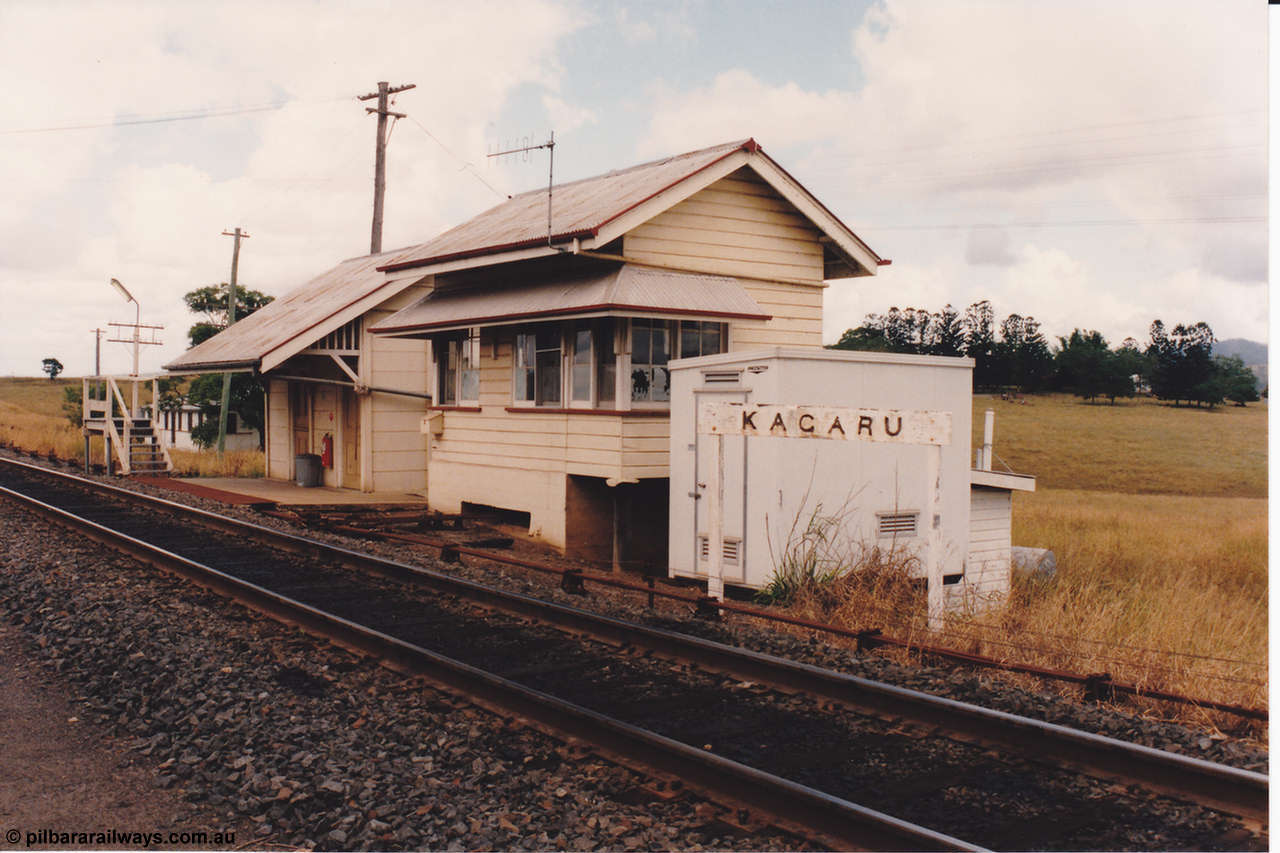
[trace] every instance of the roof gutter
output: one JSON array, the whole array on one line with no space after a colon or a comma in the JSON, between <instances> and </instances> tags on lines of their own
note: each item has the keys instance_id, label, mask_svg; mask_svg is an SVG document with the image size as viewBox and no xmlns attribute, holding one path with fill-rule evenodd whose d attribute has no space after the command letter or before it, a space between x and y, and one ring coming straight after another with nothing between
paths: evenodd
<instances>
[{"instance_id":1,"label":"roof gutter","mask_svg":"<svg viewBox=\"0 0 1280 853\"><path fill-rule=\"evenodd\" d=\"M211 362L172 367L164 364L161 369L172 375L191 375L218 372L230 373L237 372L248 372L257 373L261 362L260 358L250 361L239 360L235 361Z\"/></svg>"},{"instance_id":2,"label":"roof gutter","mask_svg":"<svg viewBox=\"0 0 1280 853\"><path fill-rule=\"evenodd\" d=\"M476 249L457 252L385 265L376 267L378 271L393 272L426 266L449 261L500 253L519 249L545 247L554 242L579 241L584 238L595 237L598 233L598 227L552 235L548 237L540 237Z\"/></svg>"},{"instance_id":3,"label":"roof gutter","mask_svg":"<svg viewBox=\"0 0 1280 853\"><path fill-rule=\"evenodd\" d=\"M511 325L526 321L580 317L584 315L600 316L711 317L725 319L758 320L767 321L774 316L769 314L682 308L667 308L617 303L601 303L566 309L562 308L474 317L428 323L399 326L381 326L368 328L371 334L395 336L415 332L445 331L477 325Z\"/></svg>"}]
</instances>

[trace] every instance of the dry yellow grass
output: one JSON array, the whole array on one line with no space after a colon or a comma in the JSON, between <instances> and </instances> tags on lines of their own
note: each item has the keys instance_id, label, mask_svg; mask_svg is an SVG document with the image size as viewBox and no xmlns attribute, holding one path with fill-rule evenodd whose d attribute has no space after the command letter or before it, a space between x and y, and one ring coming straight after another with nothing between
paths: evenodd
<instances>
[{"instance_id":1,"label":"dry yellow grass","mask_svg":"<svg viewBox=\"0 0 1280 853\"><path fill-rule=\"evenodd\" d=\"M63 459L83 460L83 440L80 429L75 427L65 418L35 412L0 397L0 441L12 446L46 455L52 453Z\"/></svg>"},{"instance_id":2,"label":"dry yellow grass","mask_svg":"<svg viewBox=\"0 0 1280 853\"><path fill-rule=\"evenodd\" d=\"M0 440L21 449L46 454L53 452L60 458L83 462L83 440L79 428L72 426L63 411L64 387L81 387L80 378L53 380L22 377L0 378ZM220 458L215 452L173 450L174 474L180 476L215 476L262 477L265 470L264 454L259 451L230 451ZM92 460L102 462L102 440L95 438L91 450ZM140 401L150 402L150 385L140 387ZM122 393L128 395L128 387L121 387Z\"/></svg>"},{"instance_id":3,"label":"dry yellow grass","mask_svg":"<svg viewBox=\"0 0 1280 853\"><path fill-rule=\"evenodd\" d=\"M980 648L984 654L1085 673L1110 672L1115 679L1154 689L1253 707L1266 706L1268 526L1265 499L1116 494L1051 489L1015 498L1013 541L1052 549L1058 559L1059 575L1048 583L1019 580L1005 609L954 628L970 649Z\"/></svg>"},{"instance_id":4,"label":"dry yellow grass","mask_svg":"<svg viewBox=\"0 0 1280 853\"><path fill-rule=\"evenodd\" d=\"M928 641L1006 660L1083 673L1108 672L1119 682L1231 704L1265 708L1267 648L1267 412L1264 404L1203 410L1169 407L1147 399L1095 406L1060 394L1013 403L980 395L974 399L974 444L980 445L985 408L996 409L995 451L1015 471L1037 475L1037 492L1014 495L1013 543L1054 550L1060 572L1049 582L1016 581L1007 604L981 617L954 620L945 633ZM863 596L849 599L858 606L837 606L828 595L804 600L806 615L831 618L853 627L881 626L887 633L910 638L920 637L921 607L881 606ZM1193 721L1238 727L1239 718L1141 702L1140 706Z\"/></svg>"},{"instance_id":5,"label":"dry yellow grass","mask_svg":"<svg viewBox=\"0 0 1280 853\"><path fill-rule=\"evenodd\" d=\"M226 451L221 458L215 451L196 451L173 449L170 453L174 466L173 474L177 476L196 477L263 477L265 472L265 457L262 451Z\"/></svg>"}]
</instances>

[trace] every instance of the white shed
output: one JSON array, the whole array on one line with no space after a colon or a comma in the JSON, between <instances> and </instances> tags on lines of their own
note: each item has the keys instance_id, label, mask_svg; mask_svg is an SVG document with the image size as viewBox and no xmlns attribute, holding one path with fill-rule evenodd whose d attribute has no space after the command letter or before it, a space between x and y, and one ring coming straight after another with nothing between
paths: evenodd
<instances>
[{"instance_id":1,"label":"white shed","mask_svg":"<svg viewBox=\"0 0 1280 853\"><path fill-rule=\"evenodd\" d=\"M839 532L853 547L892 547L920 557L922 573L931 553L951 605L977 594L1003 593L1008 581L1009 488L1023 488L1034 479L1018 477L1015 485L1004 482L1009 476L971 469L972 359L778 347L671 361L670 575L708 579L712 530L708 483L715 479L713 440L724 441L723 498L723 581L728 584L760 589L769 582L788 539L815 517L839 517ZM752 422L747 434L708 435L706 401L742 402L741 412L786 410L775 424ZM994 542L975 537L971 514L996 538ZM844 440L811 440L816 432ZM916 437L906 441L913 423L921 428ZM829 421L840 412L848 413L840 423Z\"/></svg>"}]
</instances>

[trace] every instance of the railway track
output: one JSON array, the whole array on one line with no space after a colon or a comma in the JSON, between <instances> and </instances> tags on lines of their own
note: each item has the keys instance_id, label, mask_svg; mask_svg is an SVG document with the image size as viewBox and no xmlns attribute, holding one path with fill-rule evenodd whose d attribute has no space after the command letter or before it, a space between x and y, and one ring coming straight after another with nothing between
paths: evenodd
<instances>
[{"instance_id":1,"label":"railway track","mask_svg":"<svg viewBox=\"0 0 1280 853\"><path fill-rule=\"evenodd\" d=\"M1238 824L1222 814L1234 815L1256 829L1266 822L1267 777L1042 723L541 601L17 462L1 460L0 491L94 538L314 633L466 694L474 701L590 745L621 762L677 777L692 788L762 819L834 846L882 849L1069 849L1139 847L1165 829L1163 797L1196 804L1192 847L1213 848Z\"/></svg>"}]
</instances>

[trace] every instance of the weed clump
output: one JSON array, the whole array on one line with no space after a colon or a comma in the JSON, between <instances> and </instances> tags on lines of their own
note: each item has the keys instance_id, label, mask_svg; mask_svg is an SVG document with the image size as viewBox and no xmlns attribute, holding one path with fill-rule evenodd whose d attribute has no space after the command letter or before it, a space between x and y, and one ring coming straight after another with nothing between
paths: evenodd
<instances>
[{"instance_id":1,"label":"weed clump","mask_svg":"<svg viewBox=\"0 0 1280 853\"><path fill-rule=\"evenodd\" d=\"M923 620L926 600L921 561L915 551L890 538L887 544L870 544L857 536L857 514L852 495L834 510L826 510L820 501L809 511L807 494L789 527L775 548L772 531L768 533L774 570L768 584L757 593L757 602L788 607L802 617L851 626L866 626L873 621L889 619L895 624Z\"/></svg>"}]
</instances>

